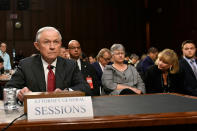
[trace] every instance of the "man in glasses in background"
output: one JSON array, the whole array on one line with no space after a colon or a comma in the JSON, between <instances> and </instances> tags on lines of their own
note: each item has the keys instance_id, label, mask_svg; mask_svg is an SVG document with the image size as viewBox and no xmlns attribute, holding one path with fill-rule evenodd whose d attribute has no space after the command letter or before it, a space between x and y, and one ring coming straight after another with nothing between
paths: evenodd
<instances>
[{"instance_id":1,"label":"man in glasses in background","mask_svg":"<svg viewBox=\"0 0 197 131\"><path fill-rule=\"evenodd\" d=\"M79 41L75 40L71 40L68 44L69 54L70 52L70 58L76 60L78 64L78 66L85 80L86 80L90 87L93 95L97 96L100 95L98 79L96 73L96 72L93 66L89 63L85 61L84 61L81 59L80 58L82 54L81 46L80 45Z\"/></svg>"},{"instance_id":2,"label":"man in glasses in background","mask_svg":"<svg viewBox=\"0 0 197 131\"><path fill-rule=\"evenodd\" d=\"M110 63L111 61L111 53L109 49L105 48L104 48L100 50L96 58L97 58L97 62L95 62L92 64L94 67L96 71L97 76L99 81L99 86L102 87L102 85L101 78L103 73L104 67ZM102 92L100 89L100 93Z\"/></svg>"}]
</instances>

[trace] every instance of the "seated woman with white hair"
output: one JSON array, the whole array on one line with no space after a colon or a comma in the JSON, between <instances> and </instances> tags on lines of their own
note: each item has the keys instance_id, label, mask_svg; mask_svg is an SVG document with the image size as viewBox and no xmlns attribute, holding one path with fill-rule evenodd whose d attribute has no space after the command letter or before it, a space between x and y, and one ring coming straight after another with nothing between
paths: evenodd
<instances>
[{"instance_id":1,"label":"seated woman with white hair","mask_svg":"<svg viewBox=\"0 0 197 131\"><path fill-rule=\"evenodd\" d=\"M136 69L136 68L131 65L124 64L125 53L125 49L123 45L121 44L113 44L111 48L113 63L112 65L106 65L106 67L104 69L102 77L102 81L104 92L105 94L114 95L135 94L140 94L145 93L145 86L141 78Z\"/></svg>"}]
</instances>

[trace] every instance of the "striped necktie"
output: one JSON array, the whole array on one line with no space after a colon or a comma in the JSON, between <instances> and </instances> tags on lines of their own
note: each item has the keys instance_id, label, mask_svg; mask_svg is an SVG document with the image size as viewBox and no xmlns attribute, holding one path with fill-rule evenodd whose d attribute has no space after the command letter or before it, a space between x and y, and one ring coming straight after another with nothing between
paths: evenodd
<instances>
[{"instance_id":1,"label":"striped necktie","mask_svg":"<svg viewBox=\"0 0 197 131\"><path fill-rule=\"evenodd\" d=\"M192 68L193 71L195 75L195 76L197 80L197 69L195 65L195 60L190 60L190 61Z\"/></svg>"}]
</instances>

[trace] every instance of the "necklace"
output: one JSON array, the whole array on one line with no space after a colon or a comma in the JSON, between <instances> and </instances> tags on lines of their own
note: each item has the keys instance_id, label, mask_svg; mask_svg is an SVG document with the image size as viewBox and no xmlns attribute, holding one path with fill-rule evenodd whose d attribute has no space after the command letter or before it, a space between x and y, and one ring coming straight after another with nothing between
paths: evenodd
<instances>
[{"instance_id":1,"label":"necklace","mask_svg":"<svg viewBox=\"0 0 197 131\"><path fill-rule=\"evenodd\" d=\"M163 91L163 93L169 93L170 91L170 82L169 75L167 75L167 82L166 80L167 84L168 85L164 85L163 73L162 75L161 73L161 84Z\"/></svg>"},{"instance_id":2,"label":"necklace","mask_svg":"<svg viewBox=\"0 0 197 131\"><path fill-rule=\"evenodd\" d=\"M116 69L120 71L124 71L125 69L125 65L123 64L121 65L113 64Z\"/></svg>"}]
</instances>

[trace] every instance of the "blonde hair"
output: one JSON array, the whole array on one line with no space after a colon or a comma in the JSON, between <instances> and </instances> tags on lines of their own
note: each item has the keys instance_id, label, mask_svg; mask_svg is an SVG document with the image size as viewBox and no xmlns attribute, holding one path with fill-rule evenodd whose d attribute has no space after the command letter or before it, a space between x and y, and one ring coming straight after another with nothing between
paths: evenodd
<instances>
[{"instance_id":1,"label":"blonde hair","mask_svg":"<svg viewBox=\"0 0 197 131\"><path fill-rule=\"evenodd\" d=\"M157 66L158 64L158 60L160 60L168 64L172 65L171 70L170 68L170 73L173 74L177 73L179 70L179 66L178 57L177 55L173 50L169 49L164 49L163 51L158 54L158 57L155 63Z\"/></svg>"}]
</instances>

